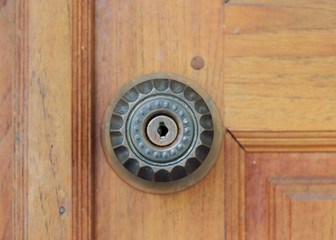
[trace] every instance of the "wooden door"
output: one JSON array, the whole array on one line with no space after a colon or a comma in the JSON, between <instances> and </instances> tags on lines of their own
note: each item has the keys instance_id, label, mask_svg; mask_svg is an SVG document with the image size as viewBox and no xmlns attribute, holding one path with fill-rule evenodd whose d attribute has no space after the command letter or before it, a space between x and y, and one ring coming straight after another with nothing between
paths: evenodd
<instances>
[{"instance_id":1,"label":"wooden door","mask_svg":"<svg viewBox=\"0 0 336 240\"><path fill-rule=\"evenodd\" d=\"M1 107L0 144L1 163L0 174L0 239L9 239L93 239L97 240L114 239L126 240L149 239L278 240L327 240L336 239L336 201L336 68L336 3L332 0L263 0L197 1L185 0L157 1L87 0L55 1L9 0L0 2L1 51L0 78ZM147 194L128 185L111 169L103 153L100 130L104 113L110 99L118 92L120 87L134 78L151 72L167 72L180 74L201 85L214 101L219 111L223 129L223 144L215 165L199 183L183 191L169 194ZM194 56L201 56L205 62L203 68L191 63Z\"/></svg>"}]
</instances>

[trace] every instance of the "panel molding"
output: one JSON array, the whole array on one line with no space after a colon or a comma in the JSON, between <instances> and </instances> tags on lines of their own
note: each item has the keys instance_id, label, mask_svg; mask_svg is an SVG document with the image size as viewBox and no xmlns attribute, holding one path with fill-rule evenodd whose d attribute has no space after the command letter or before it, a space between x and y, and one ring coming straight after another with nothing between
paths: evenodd
<instances>
[{"instance_id":1,"label":"panel molding","mask_svg":"<svg viewBox=\"0 0 336 240\"><path fill-rule=\"evenodd\" d=\"M72 0L72 96L72 177L72 188L73 210L72 229L73 239L86 240L92 239L93 229L92 221L93 215L93 195L92 193L93 185L92 146L92 108L91 104L92 100L92 85L93 73L92 69L93 59L93 40L92 36L93 32L93 0L84 1L76 0Z\"/></svg>"},{"instance_id":2,"label":"panel molding","mask_svg":"<svg viewBox=\"0 0 336 240\"><path fill-rule=\"evenodd\" d=\"M231 132L227 130L225 137L225 220L225 229L226 239L235 240L244 240L246 236L245 219L245 160L246 156L252 152L281 152L285 153L292 152L312 152L320 150L325 150L334 151L334 148L327 148L332 141L334 136L333 132L288 132L284 133L266 132ZM275 202L282 200L278 204L286 207L285 211L289 212L291 209L290 205L292 201L309 198L314 199L314 198L335 199L335 178L315 177L284 177L280 178L274 177L268 179L268 192L270 193L268 201L269 209L274 210ZM275 220L275 213L271 211L268 214L271 226L269 232L270 239L274 239L275 233L274 226L276 225ZM325 194L318 191L321 186L329 192ZM281 226L283 229L290 219L284 219L284 223ZM288 141L286 147L279 143ZM283 192L275 193L275 189L279 190L283 189ZM249 137L246 142L243 137ZM290 234L286 229L285 234ZM264 140L258 143L258 139ZM271 139L270 143L267 141Z\"/></svg>"},{"instance_id":3,"label":"panel molding","mask_svg":"<svg viewBox=\"0 0 336 240\"><path fill-rule=\"evenodd\" d=\"M326 200L332 200L336 199L336 177L270 177L267 182L268 190L268 198L269 224L269 239L293 239L293 234L293 201Z\"/></svg>"},{"instance_id":4,"label":"panel molding","mask_svg":"<svg viewBox=\"0 0 336 240\"><path fill-rule=\"evenodd\" d=\"M27 225L26 225L27 209L27 140L26 124L28 85L26 80L28 76L27 70L28 54L28 30L28 19L27 4L25 4L25 0L17 0L16 3L15 19L16 23L15 28L15 63L16 63L13 82L13 127L14 136L13 149L13 218L13 239L17 240L26 239L27 237Z\"/></svg>"},{"instance_id":5,"label":"panel molding","mask_svg":"<svg viewBox=\"0 0 336 240\"><path fill-rule=\"evenodd\" d=\"M232 133L241 146L248 152L336 152L336 131L320 131L294 132L264 131L233 131Z\"/></svg>"},{"instance_id":6,"label":"panel molding","mask_svg":"<svg viewBox=\"0 0 336 240\"><path fill-rule=\"evenodd\" d=\"M13 84L13 203L13 239L17 240L32 239L69 239L88 240L92 238L93 193L91 141L92 123L91 105L92 97L92 61L93 1L73 0L69 3L65 1L55 3L24 0L17 0L15 10L15 64Z\"/></svg>"},{"instance_id":7,"label":"panel molding","mask_svg":"<svg viewBox=\"0 0 336 240\"><path fill-rule=\"evenodd\" d=\"M224 159L225 163L225 233L226 239L231 240L245 240L245 152L230 133L231 132L226 132L225 137L225 155Z\"/></svg>"}]
</instances>

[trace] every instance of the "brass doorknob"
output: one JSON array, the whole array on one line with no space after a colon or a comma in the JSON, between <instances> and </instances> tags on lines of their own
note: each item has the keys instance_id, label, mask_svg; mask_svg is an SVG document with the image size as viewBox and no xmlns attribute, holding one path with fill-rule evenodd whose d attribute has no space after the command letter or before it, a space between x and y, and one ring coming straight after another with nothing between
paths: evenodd
<instances>
[{"instance_id":1,"label":"brass doorknob","mask_svg":"<svg viewBox=\"0 0 336 240\"><path fill-rule=\"evenodd\" d=\"M178 191L188 187L200 180L210 169L214 163L219 152L222 135L221 122L217 111L209 96L203 90L187 79L179 75L166 73L155 73L142 76L131 81L122 88L117 96L112 99L106 111L102 127L102 141L105 154L109 162L118 175L131 185L148 192L159 193L166 193Z\"/></svg>"}]
</instances>

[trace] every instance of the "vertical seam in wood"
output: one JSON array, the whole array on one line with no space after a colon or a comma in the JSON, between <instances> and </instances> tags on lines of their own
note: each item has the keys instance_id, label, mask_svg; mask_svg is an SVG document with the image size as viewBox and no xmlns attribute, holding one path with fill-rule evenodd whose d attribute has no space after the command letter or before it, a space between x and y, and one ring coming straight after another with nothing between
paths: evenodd
<instances>
[{"instance_id":1,"label":"vertical seam in wood","mask_svg":"<svg viewBox=\"0 0 336 240\"><path fill-rule=\"evenodd\" d=\"M13 238L16 240L28 238L27 226L28 222L27 215L27 177L27 132L24 131L27 129L27 113L28 99L27 95L29 84L27 84L28 80L27 72L28 64L28 0L17 0L15 3L15 51L14 60L15 64L14 68L13 91L13 134L14 137L13 142L13 220Z\"/></svg>"}]
</instances>

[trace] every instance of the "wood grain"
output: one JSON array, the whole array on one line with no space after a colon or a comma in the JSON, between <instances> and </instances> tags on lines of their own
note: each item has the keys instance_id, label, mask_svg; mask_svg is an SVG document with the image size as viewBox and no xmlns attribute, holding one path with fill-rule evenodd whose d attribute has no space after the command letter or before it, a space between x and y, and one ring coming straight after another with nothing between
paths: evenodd
<instances>
[{"instance_id":1,"label":"wood grain","mask_svg":"<svg viewBox=\"0 0 336 240\"><path fill-rule=\"evenodd\" d=\"M103 176L102 183L96 186L95 232L94 239L146 239L150 240L159 239L216 239L220 240L224 238L224 179L223 168L224 164L223 157L224 152L222 149L221 156L214 167L203 180L191 188L181 192L165 195L150 194L142 192L131 187L125 183L114 174L106 163L105 167L109 172Z\"/></svg>"},{"instance_id":2,"label":"wood grain","mask_svg":"<svg viewBox=\"0 0 336 240\"><path fill-rule=\"evenodd\" d=\"M93 183L92 170L93 172L92 151L92 90L93 70L92 66L93 60L93 35L93 27L92 22L93 6L92 1L83 1L73 0L72 4L72 94L71 98L72 104L72 111L71 115L72 121L72 177L72 224L71 228L72 232L72 239L83 240L92 239L93 194L92 193Z\"/></svg>"},{"instance_id":3,"label":"wood grain","mask_svg":"<svg viewBox=\"0 0 336 240\"><path fill-rule=\"evenodd\" d=\"M95 131L94 141L95 156L95 228L94 239L182 239L224 239L224 174L223 149L213 169L200 183L189 189L178 193L166 195L156 195L143 193L127 185L112 171L105 158L101 147L100 132L102 117L109 100L118 90L121 86L135 77L146 73L157 72L170 72L183 75L200 84L211 96L219 108L220 114L223 118L223 83L224 73L222 53L223 49L223 34L224 8L220 1L215 2L204 1L200 4L190 0L186 1L154 1L148 0L142 1L96 0L95 5L95 73L94 99ZM194 70L191 66L192 57L200 55L204 60L204 67L200 70Z\"/></svg>"},{"instance_id":4,"label":"wood grain","mask_svg":"<svg viewBox=\"0 0 336 240\"><path fill-rule=\"evenodd\" d=\"M335 157L335 153L283 153L250 153L246 154L245 172L245 189L246 197L245 201L246 217L246 238L250 240L269 239L289 239L298 240L305 239L309 240L318 239L333 239L334 224L332 219L336 217L336 212L332 209L335 204L335 175L334 170L336 166Z\"/></svg>"},{"instance_id":5,"label":"wood grain","mask_svg":"<svg viewBox=\"0 0 336 240\"><path fill-rule=\"evenodd\" d=\"M47 1L23 1L17 1L16 18L16 56L15 99L15 133L16 139L14 151L15 175L14 184L17 195L14 200L14 214L15 218L14 227L15 239L71 239L72 200L71 195L72 191L71 176L72 169L71 152L71 44L68 6L66 1L51 2ZM63 214L59 213L61 206L66 210Z\"/></svg>"},{"instance_id":6,"label":"wood grain","mask_svg":"<svg viewBox=\"0 0 336 240\"><path fill-rule=\"evenodd\" d=\"M13 1L4 2L0 1L0 27L1 31L0 38L1 53L0 66L0 110L1 108L0 117L0 160L1 164L0 171L0 239L12 239L13 235L12 230L13 226L12 221L13 221L12 214L12 201L13 197L12 184L13 186L12 175L13 170L12 157L13 129L12 118L12 85L14 58L13 59L14 43L12 40L14 36Z\"/></svg>"},{"instance_id":7,"label":"wood grain","mask_svg":"<svg viewBox=\"0 0 336 240\"><path fill-rule=\"evenodd\" d=\"M200 4L196 4L192 1L153 1L149 0L138 2L139 1L97 0L95 4L95 61L95 69L97 89L106 88L110 91L96 93L97 97L97 102L103 106L106 106L108 99L125 83L136 77L146 73L159 72L170 72L183 75L199 83L212 97L219 108L222 118L224 111L223 104L224 98L223 94L224 74L222 53L224 48L224 30L222 26L224 22L224 8L220 1L214 4L205 0ZM191 66L192 57L200 55L204 60L205 67L200 70L194 70ZM97 118L101 118L103 108L98 112Z\"/></svg>"},{"instance_id":8,"label":"wood grain","mask_svg":"<svg viewBox=\"0 0 336 240\"><path fill-rule=\"evenodd\" d=\"M226 239L231 240L245 240L245 183L244 185L245 177L245 152L230 133L226 133L225 138L225 196L225 233Z\"/></svg>"},{"instance_id":9,"label":"wood grain","mask_svg":"<svg viewBox=\"0 0 336 240\"><path fill-rule=\"evenodd\" d=\"M336 177L270 177L268 181L269 214L270 227L269 231L270 239L334 239L333 233L336 223L332 220L336 215L335 209L336 199Z\"/></svg>"},{"instance_id":10,"label":"wood grain","mask_svg":"<svg viewBox=\"0 0 336 240\"><path fill-rule=\"evenodd\" d=\"M330 0L230 0L229 3L232 4L237 4L256 5L274 5L278 6L285 5L295 5L300 6L309 4L310 5L316 5L320 6L333 4L334 2Z\"/></svg>"},{"instance_id":11,"label":"wood grain","mask_svg":"<svg viewBox=\"0 0 336 240\"><path fill-rule=\"evenodd\" d=\"M299 1L259 1L255 0L241 1L231 0L225 7L225 49L223 55L225 62L225 126L232 131L238 130L271 131L327 131L335 129L336 121L336 115L334 109L336 102L335 94L336 88L334 65L336 61L335 42L336 33L335 22L336 4L332 1Z\"/></svg>"},{"instance_id":12,"label":"wood grain","mask_svg":"<svg viewBox=\"0 0 336 240\"><path fill-rule=\"evenodd\" d=\"M336 152L336 132L281 132L275 131L269 132L237 131L232 132L232 133L241 146L248 152Z\"/></svg>"},{"instance_id":13,"label":"wood grain","mask_svg":"<svg viewBox=\"0 0 336 240\"><path fill-rule=\"evenodd\" d=\"M27 229L26 218L28 209L27 208L27 170L26 166L27 156L26 157L27 149L27 141L26 122L25 122L27 111L27 86L28 48L27 26L28 24L27 5L22 1L18 1L16 5L15 12L15 55L16 65L14 66L13 93L13 119L14 137L15 135L13 146L13 195L13 239L17 240L27 238Z\"/></svg>"},{"instance_id":14,"label":"wood grain","mask_svg":"<svg viewBox=\"0 0 336 240\"><path fill-rule=\"evenodd\" d=\"M0 173L1 178L6 184L0 185L0 238L29 239L225 239L266 239L276 226L263 228L272 214L266 202L268 177L330 178L333 174L335 153L249 153L244 165L245 154L234 138L248 151L298 151L302 149L314 151L334 151L334 133L336 122L334 107L336 103L335 71L336 53L335 3L330 0L232 0L228 3L221 1L154 1L150 0L138 1L103 0L91 1L38 1L16 0L15 68L13 90L13 136L11 132L10 107L11 87L7 80L0 83L0 105L2 109L0 132L0 154L8 157ZM158 71L177 73L188 77L205 88L218 106L223 122L236 136L226 135L226 145L211 172L197 185L180 193L167 195L153 195L137 191L120 180L108 165L102 153L99 130L103 113L111 96L125 83L139 75ZM331 238L334 226L330 217L322 218L327 213L334 214L334 186L321 188L323 193L314 193L318 180L302 191L294 185L280 196L280 206L289 211L288 198L292 199L292 239L306 239L313 236L317 239ZM2 34L0 38L0 46L4 47L0 68L0 78L11 79L11 34ZM0 1L0 28L9 33L13 28L9 18L13 1ZM205 66L197 71L191 67L192 57L202 56ZM12 168L14 173L14 189L12 197L8 185ZM12 167L9 143L15 135ZM306 226L312 221L320 221L313 227L297 231L302 225ZM13 225L10 220L10 209L7 202L13 200ZM93 6L95 9L95 36L92 35ZM284 221L279 226L286 232L287 217L281 216ZM65 206L65 213L60 216L59 209ZM94 37L96 53L91 52ZM246 135L240 135L243 131L252 131ZM10 233L11 223L15 231ZM93 61L95 78L93 83ZM91 188L94 180L94 194ZM302 217L299 212L307 213Z\"/></svg>"}]
</instances>

